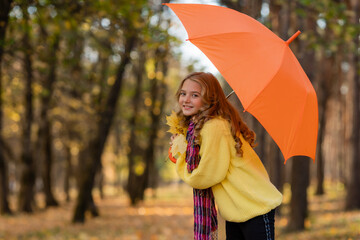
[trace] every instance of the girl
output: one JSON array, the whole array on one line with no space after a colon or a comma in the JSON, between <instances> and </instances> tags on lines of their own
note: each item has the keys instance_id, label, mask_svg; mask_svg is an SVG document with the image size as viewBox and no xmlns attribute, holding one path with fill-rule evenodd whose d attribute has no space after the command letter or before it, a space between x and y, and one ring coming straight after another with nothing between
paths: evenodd
<instances>
[{"instance_id":1,"label":"girl","mask_svg":"<svg viewBox=\"0 0 360 240\"><path fill-rule=\"evenodd\" d=\"M215 207L215 201L221 215L226 221L226 239L252 239L274 239L274 209L282 203L282 195L272 184L264 167L253 149L255 140L255 135L241 119L238 113L227 100L217 79L211 73L196 72L186 77L181 83L176 95L180 109L178 113L168 118L168 123L173 134L169 152L169 156L176 164L176 170L181 179L193 187L194 211L194 239L204 240L211 239L217 239L217 211Z\"/></svg>"}]
</instances>

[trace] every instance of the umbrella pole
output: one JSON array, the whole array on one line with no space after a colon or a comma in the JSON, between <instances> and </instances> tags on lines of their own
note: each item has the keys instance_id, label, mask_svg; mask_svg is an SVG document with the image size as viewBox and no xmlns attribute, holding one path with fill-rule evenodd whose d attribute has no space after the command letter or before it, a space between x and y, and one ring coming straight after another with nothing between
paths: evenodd
<instances>
[{"instance_id":1,"label":"umbrella pole","mask_svg":"<svg viewBox=\"0 0 360 240\"><path fill-rule=\"evenodd\" d=\"M233 90L232 92L227 95L226 98L228 99L234 92Z\"/></svg>"}]
</instances>

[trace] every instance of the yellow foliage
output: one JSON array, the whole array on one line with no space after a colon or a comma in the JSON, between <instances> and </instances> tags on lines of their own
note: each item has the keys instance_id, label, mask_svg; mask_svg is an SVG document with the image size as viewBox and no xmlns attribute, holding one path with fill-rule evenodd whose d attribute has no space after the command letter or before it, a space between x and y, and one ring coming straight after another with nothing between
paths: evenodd
<instances>
[{"instance_id":1,"label":"yellow foliage","mask_svg":"<svg viewBox=\"0 0 360 240\"><path fill-rule=\"evenodd\" d=\"M163 73L164 72L159 71L157 72L156 73L156 78L160 80L162 80L164 76Z\"/></svg>"},{"instance_id":2,"label":"yellow foliage","mask_svg":"<svg viewBox=\"0 0 360 240\"><path fill-rule=\"evenodd\" d=\"M9 118L15 122L19 122L21 118L19 114L17 112L13 111L9 111L7 115Z\"/></svg>"},{"instance_id":3,"label":"yellow foliage","mask_svg":"<svg viewBox=\"0 0 360 240\"><path fill-rule=\"evenodd\" d=\"M90 29L90 24L85 22L81 25L81 29L84 31L89 31Z\"/></svg>"},{"instance_id":4,"label":"yellow foliage","mask_svg":"<svg viewBox=\"0 0 360 240\"><path fill-rule=\"evenodd\" d=\"M167 131L173 134L183 134L185 137L187 129L183 127L180 125L180 121L177 115L173 110L171 114L171 115L166 117L167 123L167 125L171 128Z\"/></svg>"},{"instance_id":5,"label":"yellow foliage","mask_svg":"<svg viewBox=\"0 0 360 240\"><path fill-rule=\"evenodd\" d=\"M148 107L152 105L152 101L151 98L147 97L146 97L144 101L145 105Z\"/></svg>"},{"instance_id":6,"label":"yellow foliage","mask_svg":"<svg viewBox=\"0 0 360 240\"><path fill-rule=\"evenodd\" d=\"M17 133L19 130L19 126L16 124L11 124L10 128L13 133Z\"/></svg>"},{"instance_id":7,"label":"yellow foliage","mask_svg":"<svg viewBox=\"0 0 360 240\"><path fill-rule=\"evenodd\" d=\"M155 59L153 58L149 58L146 62L145 69L146 67L146 71L155 71L155 66L154 68L155 63Z\"/></svg>"},{"instance_id":8,"label":"yellow foliage","mask_svg":"<svg viewBox=\"0 0 360 240\"><path fill-rule=\"evenodd\" d=\"M149 73L147 74L149 79L151 79L155 78L156 75L154 71L149 71L151 72L147 72Z\"/></svg>"},{"instance_id":9,"label":"yellow foliage","mask_svg":"<svg viewBox=\"0 0 360 240\"><path fill-rule=\"evenodd\" d=\"M158 107L154 108L153 113L155 115L159 115L160 113L160 109L161 108Z\"/></svg>"},{"instance_id":10,"label":"yellow foliage","mask_svg":"<svg viewBox=\"0 0 360 240\"><path fill-rule=\"evenodd\" d=\"M173 110L171 114L171 115L166 117L168 127L169 126L170 127L168 131L174 135L176 135L173 140L172 143L171 149L171 153L174 158L178 159L181 157L185 157L187 145L187 141L185 135L186 137L187 128L185 128L180 125L180 121L177 115Z\"/></svg>"},{"instance_id":11,"label":"yellow foliage","mask_svg":"<svg viewBox=\"0 0 360 240\"><path fill-rule=\"evenodd\" d=\"M71 29L71 22L70 21L66 21L65 24L65 28L67 29Z\"/></svg>"},{"instance_id":12,"label":"yellow foliage","mask_svg":"<svg viewBox=\"0 0 360 240\"><path fill-rule=\"evenodd\" d=\"M186 151L187 146L187 142L185 136L181 134L179 134L174 138L173 143L171 150L171 154L174 156L175 156L179 154L181 155L185 153Z\"/></svg>"},{"instance_id":13,"label":"yellow foliage","mask_svg":"<svg viewBox=\"0 0 360 240\"><path fill-rule=\"evenodd\" d=\"M107 80L107 84L109 85L113 85L115 81L115 77L113 76L109 77Z\"/></svg>"},{"instance_id":14,"label":"yellow foliage","mask_svg":"<svg viewBox=\"0 0 360 240\"><path fill-rule=\"evenodd\" d=\"M145 170L145 167L143 163L137 163L134 168L134 170L135 174L139 176L143 174Z\"/></svg>"}]
</instances>

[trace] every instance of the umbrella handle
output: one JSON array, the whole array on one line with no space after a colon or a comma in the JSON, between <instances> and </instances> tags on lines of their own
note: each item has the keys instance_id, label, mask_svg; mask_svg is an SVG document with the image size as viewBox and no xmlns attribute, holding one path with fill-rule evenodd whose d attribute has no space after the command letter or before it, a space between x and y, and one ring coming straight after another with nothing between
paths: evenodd
<instances>
[{"instance_id":1,"label":"umbrella handle","mask_svg":"<svg viewBox=\"0 0 360 240\"><path fill-rule=\"evenodd\" d=\"M298 31L286 41L286 44L289 45L301 32L302 31Z\"/></svg>"}]
</instances>

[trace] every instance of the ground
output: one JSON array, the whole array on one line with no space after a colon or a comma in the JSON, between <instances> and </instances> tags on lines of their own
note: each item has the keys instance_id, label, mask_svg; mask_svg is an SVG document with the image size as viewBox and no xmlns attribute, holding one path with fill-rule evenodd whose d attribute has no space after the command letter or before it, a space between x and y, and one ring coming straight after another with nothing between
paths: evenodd
<instances>
[{"instance_id":1,"label":"ground","mask_svg":"<svg viewBox=\"0 0 360 240\"><path fill-rule=\"evenodd\" d=\"M192 191L188 186L175 184L175 185L159 188L156 192L156 198L152 192L147 193L147 199L137 207L130 207L129 202L124 193L117 195L108 196L104 199L96 198L96 202L99 207L101 216L96 218L87 217L85 224L72 224L71 220L74 203L62 203L61 207L44 210L38 210L33 214L16 214L12 216L0 216L0 240L102 240L187 240L192 239L193 222L192 215L193 211L192 204ZM276 216L276 240L293 240L297 239L306 240L330 240L334 239L355 240L360 239L360 211L343 212L345 192L342 184L331 184L331 188L327 188L327 193L323 196L315 196L309 191L310 212L305 231L289 233L285 230L288 222L288 203L290 198L287 189L284 195L284 202L280 210L281 216ZM219 228L223 228L222 221Z\"/></svg>"}]
</instances>

